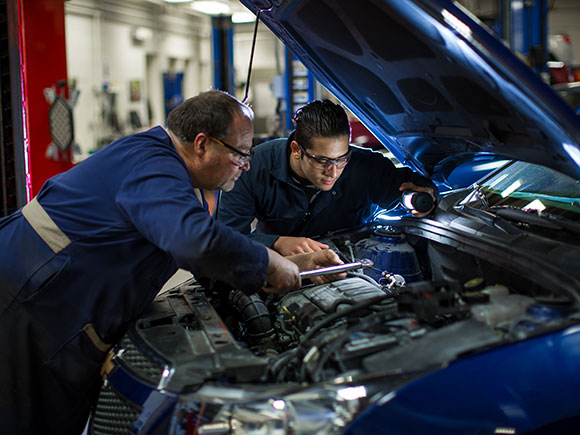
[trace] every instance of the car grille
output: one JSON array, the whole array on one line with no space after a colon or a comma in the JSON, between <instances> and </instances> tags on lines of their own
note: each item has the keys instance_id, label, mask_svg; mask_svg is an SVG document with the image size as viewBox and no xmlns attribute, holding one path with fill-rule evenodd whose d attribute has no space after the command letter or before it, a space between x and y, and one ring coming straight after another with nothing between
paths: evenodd
<instances>
[{"instance_id":1,"label":"car grille","mask_svg":"<svg viewBox=\"0 0 580 435\"><path fill-rule=\"evenodd\" d=\"M130 340L126 335L121 342L121 346L124 350L121 357L126 367L139 376L153 385L157 385L161 379L163 368L161 364L157 364L146 357Z\"/></svg>"},{"instance_id":2,"label":"car grille","mask_svg":"<svg viewBox=\"0 0 580 435\"><path fill-rule=\"evenodd\" d=\"M105 385L101 389L97 404L91 423L90 435L102 435L125 434L130 433L134 423L138 417L141 411L141 407L127 400L119 394L110 385ZM149 360L132 342L126 335L120 343L120 348L124 350L119 357L122 361L123 369L142 379L152 385L157 385L161 378L163 369L162 365Z\"/></svg>"},{"instance_id":3,"label":"car grille","mask_svg":"<svg viewBox=\"0 0 580 435\"><path fill-rule=\"evenodd\" d=\"M105 386L101 389L96 409L91 420L90 434L95 435L125 435L131 432L133 425L140 413L139 407L125 400L113 389L109 386Z\"/></svg>"}]
</instances>

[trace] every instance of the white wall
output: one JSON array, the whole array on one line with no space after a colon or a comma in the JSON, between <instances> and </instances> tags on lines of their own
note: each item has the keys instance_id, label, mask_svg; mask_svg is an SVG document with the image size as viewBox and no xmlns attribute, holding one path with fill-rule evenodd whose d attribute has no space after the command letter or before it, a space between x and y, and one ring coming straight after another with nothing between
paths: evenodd
<instances>
[{"instance_id":1,"label":"white wall","mask_svg":"<svg viewBox=\"0 0 580 435\"><path fill-rule=\"evenodd\" d=\"M75 80L81 92L74 111L76 139L82 150L81 159L96 150L99 142L107 143L119 136L110 128L101 115L106 101L102 91L105 85L116 94L115 107L125 134L132 133L128 121L129 112L133 110L139 114L144 128L149 128L147 98L151 103L152 125L163 124L165 118L162 73L169 71L184 72L183 95L187 98L211 87L213 82L211 34L211 20L207 17L183 13L183 8L152 1L130 0L119 2L112 0L70 0L65 3L68 77ZM274 117L276 100L271 89L272 80L280 67L284 69L284 47L262 23L259 30L251 82L251 103L256 115L257 127ZM236 84L245 84L252 40L253 24L240 24L234 26L234 63ZM141 100L136 102L130 100L130 81L140 82ZM141 42L136 42L134 35L138 27L151 35ZM244 89L240 87L235 94L243 99ZM257 129L256 134L266 134L264 130ZM276 50L279 54L277 69Z\"/></svg>"},{"instance_id":2,"label":"white wall","mask_svg":"<svg viewBox=\"0 0 580 435\"><path fill-rule=\"evenodd\" d=\"M567 34L571 37L574 51L574 59L576 64L580 64L580 0L554 0L550 3L552 7L549 13L548 30L550 35L557 34Z\"/></svg>"},{"instance_id":3,"label":"white wall","mask_svg":"<svg viewBox=\"0 0 580 435\"><path fill-rule=\"evenodd\" d=\"M284 72L284 45L261 23L257 37L250 85L249 101L255 113L256 135L268 135L274 127L273 123L277 101L271 86L275 75ZM249 25L237 26L234 33L234 52L235 82L239 84L246 83L253 36L253 24ZM243 99L245 88L240 88L236 94L238 98ZM268 124L264 130L264 123Z\"/></svg>"},{"instance_id":4,"label":"white wall","mask_svg":"<svg viewBox=\"0 0 580 435\"><path fill-rule=\"evenodd\" d=\"M213 82L211 36L211 22L209 18L185 13L174 5L165 4L159 0L70 0L65 2L66 20L67 59L69 78L75 79L81 92L75 111L75 135L84 156L96 148L96 143L112 133L100 116L103 104L102 89L106 83L117 93L116 108L121 122L126 125L129 111L137 111L145 128L147 124L147 98L151 101L153 115L152 124L162 124L165 118L164 109L162 73L172 69L184 73L184 94L186 98L209 88ZM273 77L284 70L284 47L264 25L260 23L252 73L250 99L256 115L256 134L268 134L264 122L273 119L276 101L271 88ZM549 34L566 33L572 37L576 63L580 63L580 0L550 0ZM252 41L253 23L234 26L234 61L236 86L245 83ZM465 6L482 15L493 15L497 0L461 0ZM141 101L131 102L129 96L129 82L137 79L141 85ZM152 37L140 43L135 42L133 34L138 27L148 30ZM241 99L245 90L241 87L236 90L236 96ZM132 132L126 127L125 133Z\"/></svg>"},{"instance_id":5,"label":"white wall","mask_svg":"<svg viewBox=\"0 0 580 435\"><path fill-rule=\"evenodd\" d=\"M102 70L99 57L100 53L99 35L95 33L100 29L97 20L89 16L80 15L72 16L66 15L65 20L67 35L66 47L67 55L67 66L69 80L75 80L77 89L81 90L74 111L75 135L76 142L81 147L83 154L87 154L97 141L98 131L99 107L95 100L94 94L102 81Z\"/></svg>"},{"instance_id":6,"label":"white wall","mask_svg":"<svg viewBox=\"0 0 580 435\"><path fill-rule=\"evenodd\" d=\"M96 150L99 141L116 138L114 133L103 120L101 114L104 106L103 87L107 87L116 93L116 110L125 135L133 132L128 121L129 112L133 110L139 114L144 129L148 127L147 99L150 98L153 115L152 124L163 124L165 118L164 109L162 73L171 70L184 73L183 91L186 98L209 88L212 82L210 39L210 18L181 13L174 7L134 0L119 2L108 0L71 0L65 2L67 58L68 78L75 81L81 92L74 110L76 140L81 149L81 159ZM139 81L141 97L140 101L130 101L130 81ZM134 35L137 28L145 29L150 37L137 42Z\"/></svg>"},{"instance_id":7,"label":"white wall","mask_svg":"<svg viewBox=\"0 0 580 435\"><path fill-rule=\"evenodd\" d=\"M145 76L145 52L143 48L133 46L131 35L131 28L123 24L107 22L102 22L101 29L101 42L103 77L103 81L109 84L117 93L117 106L121 121L125 120L129 110L137 110L144 121L145 119L145 97L137 102L130 102L129 97L129 80L136 80L144 81Z\"/></svg>"}]
</instances>

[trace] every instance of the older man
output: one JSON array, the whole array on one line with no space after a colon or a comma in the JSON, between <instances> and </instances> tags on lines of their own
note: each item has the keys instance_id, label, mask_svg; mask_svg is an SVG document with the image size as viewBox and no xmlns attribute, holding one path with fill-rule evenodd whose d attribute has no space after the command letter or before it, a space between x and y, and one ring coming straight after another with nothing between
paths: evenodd
<instances>
[{"instance_id":1,"label":"older man","mask_svg":"<svg viewBox=\"0 0 580 435\"><path fill-rule=\"evenodd\" d=\"M251 109L229 95L219 91L208 91L186 101L169 114L166 129L158 127L116 141L70 170L47 181L36 197L19 211L0 221L0 417L3 433L41 433L76 434L81 433L100 386L99 370L109 347L123 336L129 323L137 318L166 280L180 267L200 277L219 279L237 288L250 292L266 287L266 291L283 292L300 286L299 270L296 264L213 220L206 211L198 189L230 190L242 172L249 168L253 130ZM335 253L310 259L306 267L337 263Z\"/></svg>"}]
</instances>

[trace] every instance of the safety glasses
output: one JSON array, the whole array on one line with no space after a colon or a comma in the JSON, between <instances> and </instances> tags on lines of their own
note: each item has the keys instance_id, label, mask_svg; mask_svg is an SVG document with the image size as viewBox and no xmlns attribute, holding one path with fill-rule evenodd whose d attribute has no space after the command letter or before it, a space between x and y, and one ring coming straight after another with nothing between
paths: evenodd
<instances>
[{"instance_id":1,"label":"safety glasses","mask_svg":"<svg viewBox=\"0 0 580 435\"><path fill-rule=\"evenodd\" d=\"M334 166L338 169L343 169L347 164L351 157L352 152L351 148L347 153L340 157L335 159L331 159L326 157L322 157L310 154L298 142L298 145L303 153L309 160L309 161L315 168L323 170L327 170Z\"/></svg>"},{"instance_id":2,"label":"safety glasses","mask_svg":"<svg viewBox=\"0 0 580 435\"><path fill-rule=\"evenodd\" d=\"M208 136L209 139L217 143L231 151L235 153L234 161L239 167L243 167L245 165L250 161L254 154L253 148L251 148L249 153L245 153L226 143L211 136Z\"/></svg>"}]
</instances>

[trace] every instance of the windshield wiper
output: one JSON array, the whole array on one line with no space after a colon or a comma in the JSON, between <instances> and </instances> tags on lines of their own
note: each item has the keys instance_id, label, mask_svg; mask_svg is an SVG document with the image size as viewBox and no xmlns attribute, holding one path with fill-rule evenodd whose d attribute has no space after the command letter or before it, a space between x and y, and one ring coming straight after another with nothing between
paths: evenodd
<instances>
[{"instance_id":1,"label":"windshield wiper","mask_svg":"<svg viewBox=\"0 0 580 435\"><path fill-rule=\"evenodd\" d=\"M523 233L522 231L511 223L489 211L485 210L478 209L467 205L464 205L458 208L461 212L465 213L477 218L486 224L497 228L501 230L507 234L514 235Z\"/></svg>"},{"instance_id":2,"label":"windshield wiper","mask_svg":"<svg viewBox=\"0 0 580 435\"><path fill-rule=\"evenodd\" d=\"M549 214L539 214L534 211L525 211L521 209L512 207L493 207L490 211L503 218L516 221L543 228L559 231L564 230L576 234L580 234L580 224L569 220L565 218Z\"/></svg>"}]
</instances>

